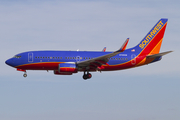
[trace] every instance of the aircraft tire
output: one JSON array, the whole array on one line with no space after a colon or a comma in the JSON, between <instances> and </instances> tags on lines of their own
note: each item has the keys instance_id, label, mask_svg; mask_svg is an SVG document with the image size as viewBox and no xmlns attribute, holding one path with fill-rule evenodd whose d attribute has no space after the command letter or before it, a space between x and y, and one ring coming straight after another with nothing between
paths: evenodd
<instances>
[{"instance_id":1,"label":"aircraft tire","mask_svg":"<svg viewBox=\"0 0 180 120\"><path fill-rule=\"evenodd\" d=\"M92 76L92 74L90 73L87 74L88 79L90 79Z\"/></svg>"},{"instance_id":2,"label":"aircraft tire","mask_svg":"<svg viewBox=\"0 0 180 120\"><path fill-rule=\"evenodd\" d=\"M83 76L84 81L85 80L89 79L88 78L88 77L85 73Z\"/></svg>"},{"instance_id":3,"label":"aircraft tire","mask_svg":"<svg viewBox=\"0 0 180 120\"><path fill-rule=\"evenodd\" d=\"M26 72L24 75L23 73L23 77L27 77L27 76Z\"/></svg>"}]
</instances>

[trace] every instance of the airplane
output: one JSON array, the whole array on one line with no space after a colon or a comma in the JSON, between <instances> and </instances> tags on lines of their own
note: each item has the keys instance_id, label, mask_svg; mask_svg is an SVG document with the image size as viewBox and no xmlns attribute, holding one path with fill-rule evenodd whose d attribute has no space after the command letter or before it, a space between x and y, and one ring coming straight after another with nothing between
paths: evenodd
<instances>
[{"instance_id":1,"label":"airplane","mask_svg":"<svg viewBox=\"0 0 180 120\"><path fill-rule=\"evenodd\" d=\"M129 38L127 38L123 45L122 44L121 48L116 51L112 52L106 52L106 47L101 51L45 51L30 51L21 53L16 55L12 58L9 59L5 61L6 64L13 67L17 69L17 71L21 71L24 72L23 76L27 78L27 74L26 71L29 70L45 70L49 71L50 70L54 71L55 76L56 75L71 75L75 73L82 72L84 72L83 77L84 80L90 79L93 75L89 72L104 71L111 71L127 69L137 67L155 62L160 61L163 55L165 55L173 51L170 51L159 53L161 46L161 45L167 24L168 19L164 18L161 18L142 40L139 44L132 48L126 49L127 43L128 45Z\"/></svg>"}]
</instances>

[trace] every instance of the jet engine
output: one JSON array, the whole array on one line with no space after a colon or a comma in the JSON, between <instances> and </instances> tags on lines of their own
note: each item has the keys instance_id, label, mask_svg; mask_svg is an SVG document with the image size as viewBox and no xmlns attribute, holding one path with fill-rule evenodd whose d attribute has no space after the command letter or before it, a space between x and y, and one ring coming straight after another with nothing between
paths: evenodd
<instances>
[{"instance_id":1,"label":"jet engine","mask_svg":"<svg viewBox=\"0 0 180 120\"><path fill-rule=\"evenodd\" d=\"M72 75L73 73L77 73L78 72L76 64L73 62L71 63L63 63L59 64L58 69L59 70L55 70L54 73L54 74L59 75Z\"/></svg>"}]
</instances>

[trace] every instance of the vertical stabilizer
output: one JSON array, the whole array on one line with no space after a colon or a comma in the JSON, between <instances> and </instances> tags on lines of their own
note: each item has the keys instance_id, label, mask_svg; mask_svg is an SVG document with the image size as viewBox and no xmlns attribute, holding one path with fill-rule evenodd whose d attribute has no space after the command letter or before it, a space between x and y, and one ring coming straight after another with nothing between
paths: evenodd
<instances>
[{"instance_id":1,"label":"vertical stabilizer","mask_svg":"<svg viewBox=\"0 0 180 120\"><path fill-rule=\"evenodd\" d=\"M140 55L140 53L143 54L158 54L160 50L161 46L161 45L165 31L168 19L167 19L164 18L160 19L150 31L137 46L132 49L135 49L137 53L138 51Z\"/></svg>"}]
</instances>

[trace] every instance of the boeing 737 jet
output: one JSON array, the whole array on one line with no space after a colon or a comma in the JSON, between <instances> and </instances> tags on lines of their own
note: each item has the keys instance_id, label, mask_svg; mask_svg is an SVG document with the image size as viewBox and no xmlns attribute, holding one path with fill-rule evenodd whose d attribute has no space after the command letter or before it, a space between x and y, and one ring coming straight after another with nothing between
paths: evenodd
<instances>
[{"instance_id":1,"label":"boeing 737 jet","mask_svg":"<svg viewBox=\"0 0 180 120\"><path fill-rule=\"evenodd\" d=\"M45 71L53 70L55 75L71 75L75 73L82 72L84 72L83 77L84 80L89 79L93 76L90 72L100 71L112 71L125 69L132 68L152 63L161 60L162 56L168 53L173 52L171 51L170 51L159 53L163 39L163 38L167 24L168 19L161 18L142 40L138 45L132 48L128 49L126 49L127 43L128 45L129 38L126 39L126 40L120 49L116 51L112 52L106 52L106 47L101 51L30 51L21 53L16 55L12 58L9 59L5 62L6 64L15 68L19 71L23 71L24 72L23 76L27 78L27 74L26 71L29 70L47 70Z\"/></svg>"}]
</instances>

